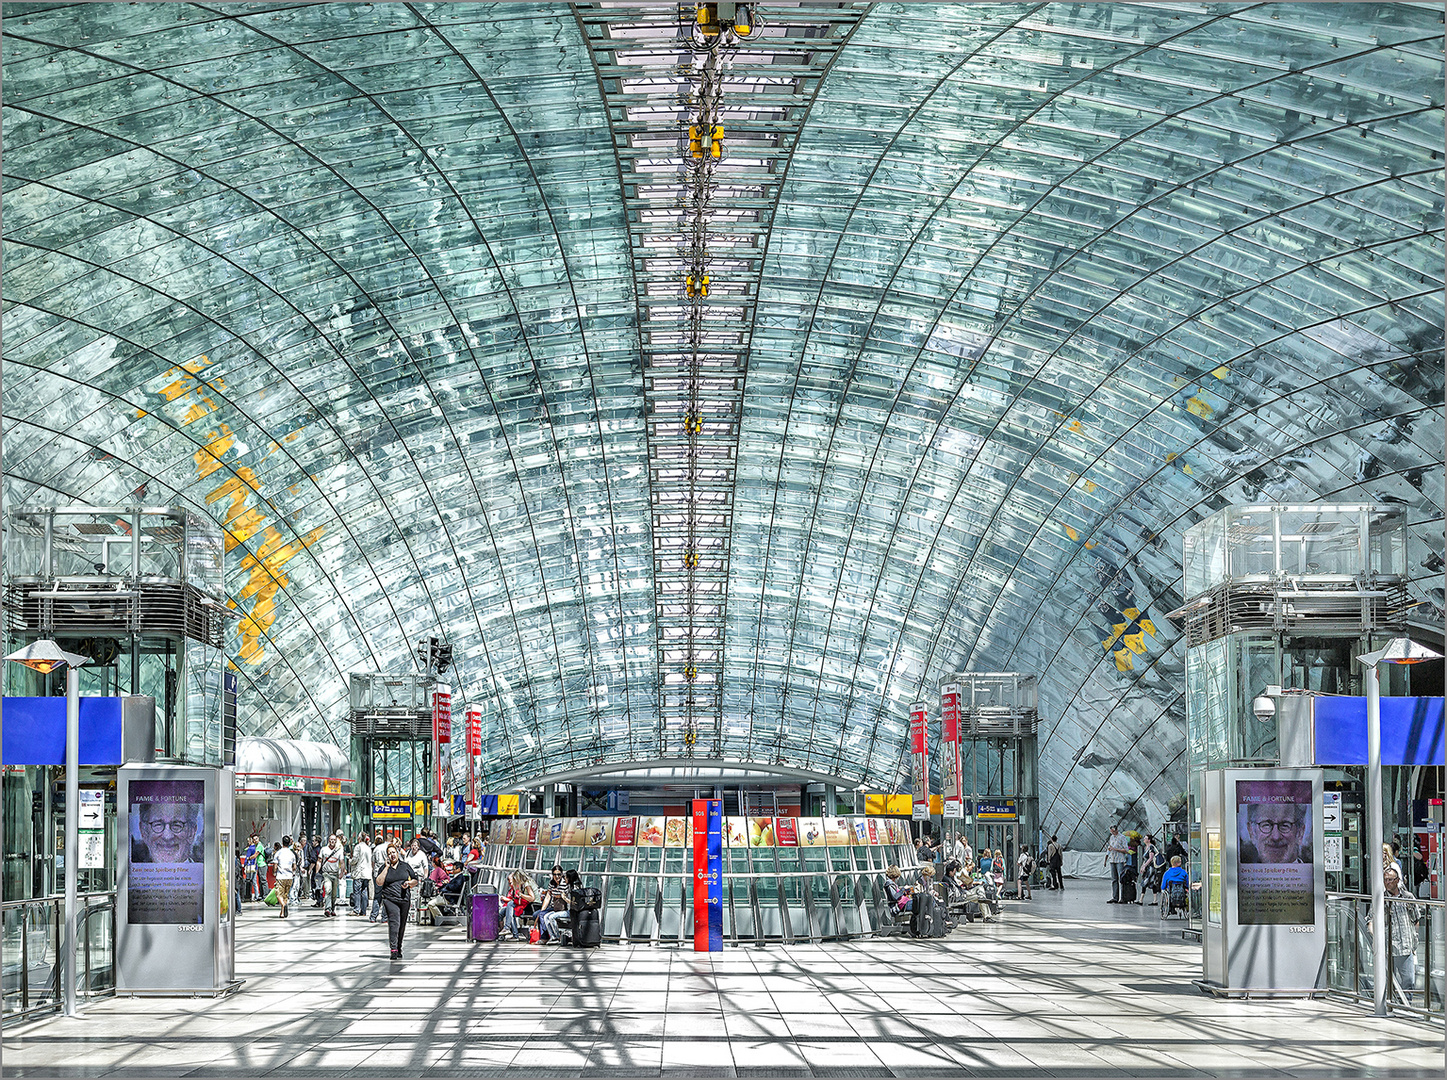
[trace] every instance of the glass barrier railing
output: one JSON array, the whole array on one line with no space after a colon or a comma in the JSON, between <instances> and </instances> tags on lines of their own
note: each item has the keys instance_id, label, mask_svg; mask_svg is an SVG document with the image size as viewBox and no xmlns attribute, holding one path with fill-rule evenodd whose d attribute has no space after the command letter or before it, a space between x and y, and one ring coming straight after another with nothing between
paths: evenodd
<instances>
[{"instance_id":1,"label":"glass barrier railing","mask_svg":"<svg viewBox=\"0 0 1447 1080\"><path fill-rule=\"evenodd\" d=\"M729 942L824 940L868 936L881 927L884 870L894 864L910 882L918 869L906 822L889 819L729 819L722 851L724 938ZM495 823L481 859L482 882L504 891L507 874L521 868L541 880L554 865L578 870L586 886L599 888L602 899L601 921L604 940L686 942L692 937L692 854L688 824L683 818L512 819Z\"/></svg>"},{"instance_id":2,"label":"glass barrier railing","mask_svg":"<svg viewBox=\"0 0 1447 1080\"><path fill-rule=\"evenodd\" d=\"M0 909L0 931L3 935L3 952L0 956L0 984L3 988L3 1012L7 1020L58 1011L61 1005L60 958L64 900L54 895L46 898L7 902ZM77 974L77 998L82 1001L115 993L115 892L85 894L78 898Z\"/></svg>"},{"instance_id":3,"label":"glass barrier railing","mask_svg":"<svg viewBox=\"0 0 1447 1080\"><path fill-rule=\"evenodd\" d=\"M1439 900L1388 897L1386 924L1389 954L1387 1003L1393 1012L1442 1017L1444 993L1444 920L1447 916L1447 904ZM1373 999L1373 943L1370 925L1370 896L1352 893L1327 893L1327 989L1370 1004Z\"/></svg>"}]
</instances>

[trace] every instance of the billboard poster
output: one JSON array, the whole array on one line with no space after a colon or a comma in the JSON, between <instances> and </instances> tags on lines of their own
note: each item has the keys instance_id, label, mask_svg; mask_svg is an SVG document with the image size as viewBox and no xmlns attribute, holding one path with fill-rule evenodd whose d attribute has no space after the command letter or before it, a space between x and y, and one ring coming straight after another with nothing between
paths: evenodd
<instances>
[{"instance_id":1,"label":"billboard poster","mask_svg":"<svg viewBox=\"0 0 1447 1080\"><path fill-rule=\"evenodd\" d=\"M527 846L532 847L538 846L541 822L537 819L532 819L528 824L528 828L526 842Z\"/></svg>"},{"instance_id":2,"label":"billboard poster","mask_svg":"<svg viewBox=\"0 0 1447 1080\"><path fill-rule=\"evenodd\" d=\"M613 842L614 846L630 847L635 845L637 833L637 817L622 817L617 819Z\"/></svg>"},{"instance_id":3,"label":"billboard poster","mask_svg":"<svg viewBox=\"0 0 1447 1080\"><path fill-rule=\"evenodd\" d=\"M941 765L942 794L945 802L945 815L952 817L962 816L962 753L960 735L959 686L952 683L941 687L941 711L943 750Z\"/></svg>"},{"instance_id":4,"label":"billboard poster","mask_svg":"<svg viewBox=\"0 0 1447 1080\"><path fill-rule=\"evenodd\" d=\"M874 818L866 819L868 835L868 843L873 846L877 846L881 844L879 824Z\"/></svg>"},{"instance_id":5,"label":"billboard poster","mask_svg":"<svg viewBox=\"0 0 1447 1080\"><path fill-rule=\"evenodd\" d=\"M867 819L861 818L857 818L853 820L852 825L854 832L854 839L853 841L856 846L866 846L870 844L871 840L870 833L867 827Z\"/></svg>"},{"instance_id":6,"label":"billboard poster","mask_svg":"<svg viewBox=\"0 0 1447 1080\"><path fill-rule=\"evenodd\" d=\"M219 840L219 907L220 923L225 924L230 921L230 909L232 894L231 841L229 830L222 830Z\"/></svg>"},{"instance_id":7,"label":"billboard poster","mask_svg":"<svg viewBox=\"0 0 1447 1080\"><path fill-rule=\"evenodd\" d=\"M582 847L586 845L589 818L578 817L573 819L568 819L562 841L563 846Z\"/></svg>"},{"instance_id":8,"label":"billboard poster","mask_svg":"<svg viewBox=\"0 0 1447 1080\"><path fill-rule=\"evenodd\" d=\"M665 838L665 818L656 816L646 816L641 819L638 844L644 846L663 847Z\"/></svg>"},{"instance_id":9,"label":"billboard poster","mask_svg":"<svg viewBox=\"0 0 1447 1080\"><path fill-rule=\"evenodd\" d=\"M603 847L612 845L614 818L609 817L605 818L591 818L587 831L587 847Z\"/></svg>"},{"instance_id":10,"label":"billboard poster","mask_svg":"<svg viewBox=\"0 0 1447 1080\"><path fill-rule=\"evenodd\" d=\"M561 845L563 835L566 825L562 820L554 820L545 823L540 832L540 846L555 847Z\"/></svg>"},{"instance_id":11,"label":"billboard poster","mask_svg":"<svg viewBox=\"0 0 1447 1080\"><path fill-rule=\"evenodd\" d=\"M847 846L851 843L849 825L845 819L833 818L825 820L827 836L826 842L829 847L842 846Z\"/></svg>"},{"instance_id":12,"label":"billboard poster","mask_svg":"<svg viewBox=\"0 0 1447 1080\"><path fill-rule=\"evenodd\" d=\"M728 847L748 847L748 834L747 819L740 817L728 817L725 824L726 841Z\"/></svg>"},{"instance_id":13,"label":"billboard poster","mask_svg":"<svg viewBox=\"0 0 1447 1080\"><path fill-rule=\"evenodd\" d=\"M913 813L914 818L928 818L929 805L928 748L927 723L927 707L925 703L919 702L912 705L910 711L910 744L911 792L914 800Z\"/></svg>"},{"instance_id":14,"label":"billboard poster","mask_svg":"<svg viewBox=\"0 0 1447 1080\"><path fill-rule=\"evenodd\" d=\"M748 826L749 842L751 847L776 847L776 838L772 817L750 817Z\"/></svg>"},{"instance_id":15,"label":"billboard poster","mask_svg":"<svg viewBox=\"0 0 1447 1080\"><path fill-rule=\"evenodd\" d=\"M826 846L826 836L823 819L814 818L800 818L798 829L800 846L812 848Z\"/></svg>"},{"instance_id":16,"label":"billboard poster","mask_svg":"<svg viewBox=\"0 0 1447 1080\"><path fill-rule=\"evenodd\" d=\"M1239 780L1235 781L1239 862L1237 896L1237 925L1311 925L1315 923L1314 858L1315 845L1312 782L1308 780Z\"/></svg>"},{"instance_id":17,"label":"billboard poster","mask_svg":"<svg viewBox=\"0 0 1447 1080\"><path fill-rule=\"evenodd\" d=\"M130 924L174 924L197 925L204 924L204 780L133 780L128 788L129 866L127 919Z\"/></svg>"},{"instance_id":18,"label":"billboard poster","mask_svg":"<svg viewBox=\"0 0 1447 1080\"><path fill-rule=\"evenodd\" d=\"M687 847L689 838L688 819L681 817L666 817L664 827L664 847Z\"/></svg>"},{"instance_id":19,"label":"billboard poster","mask_svg":"<svg viewBox=\"0 0 1447 1080\"><path fill-rule=\"evenodd\" d=\"M781 817L777 819L775 834L778 846L789 848L798 847L797 819L792 817Z\"/></svg>"}]
</instances>

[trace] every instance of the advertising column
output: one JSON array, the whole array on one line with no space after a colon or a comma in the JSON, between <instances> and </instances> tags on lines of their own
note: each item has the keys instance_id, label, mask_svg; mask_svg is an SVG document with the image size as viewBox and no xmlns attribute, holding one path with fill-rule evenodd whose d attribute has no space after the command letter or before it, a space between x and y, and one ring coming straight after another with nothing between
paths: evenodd
<instances>
[{"instance_id":1,"label":"advertising column","mask_svg":"<svg viewBox=\"0 0 1447 1080\"><path fill-rule=\"evenodd\" d=\"M913 800L912 817L917 820L928 820L930 793L929 788L927 738L927 706L923 702L912 704L910 712L911 790Z\"/></svg>"},{"instance_id":2,"label":"advertising column","mask_svg":"<svg viewBox=\"0 0 1447 1080\"><path fill-rule=\"evenodd\" d=\"M963 818L962 759L959 724L959 688L957 684L947 684L942 687L941 698L942 712L943 756L941 765L943 802L943 817L948 818Z\"/></svg>"}]
</instances>

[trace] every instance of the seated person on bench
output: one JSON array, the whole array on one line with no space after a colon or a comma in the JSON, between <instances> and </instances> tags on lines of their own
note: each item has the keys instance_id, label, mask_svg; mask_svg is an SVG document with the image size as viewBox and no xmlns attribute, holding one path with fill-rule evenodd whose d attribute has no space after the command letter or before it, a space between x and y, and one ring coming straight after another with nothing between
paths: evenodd
<instances>
[{"instance_id":1,"label":"seated person on bench","mask_svg":"<svg viewBox=\"0 0 1447 1080\"><path fill-rule=\"evenodd\" d=\"M901 916L910 914L912 910L912 898L909 892L900 882L901 873L897 865L891 865L887 868L884 886L887 907L890 913L897 918Z\"/></svg>"},{"instance_id":2,"label":"seated person on bench","mask_svg":"<svg viewBox=\"0 0 1447 1080\"><path fill-rule=\"evenodd\" d=\"M449 877L438 856L433 856L431 869L428 878L436 890L426 903L425 910L430 916L431 925L436 925L440 917L449 913L448 908L454 908L459 902L467 880L467 875L465 871Z\"/></svg>"},{"instance_id":3,"label":"seated person on bench","mask_svg":"<svg viewBox=\"0 0 1447 1080\"><path fill-rule=\"evenodd\" d=\"M550 884L541 892L540 907L537 922L541 941L559 941L557 926L559 918L568 911L568 892L562 866L552 867Z\"/></svg>"},{"instance_id":4,"label":"seated person on bench","mask_svg":"<svg viewBox=\"0 0 1447 1080\"><path fill-rule=\"evenodd\" d=\"M528 875L523 870L516 870L510 877L508 890L500 899L505 929L516 940L525 940L527 936L520 924L519 920L529 914L531 908L536 905L538 898L537 891Z\"/></svg>"}]
</instances>

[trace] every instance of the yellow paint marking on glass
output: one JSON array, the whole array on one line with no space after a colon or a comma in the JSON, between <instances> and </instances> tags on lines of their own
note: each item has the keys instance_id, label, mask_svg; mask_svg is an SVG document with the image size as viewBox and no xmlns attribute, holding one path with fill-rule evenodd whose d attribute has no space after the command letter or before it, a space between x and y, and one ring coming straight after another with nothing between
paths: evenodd
<instances>
[{"instance_id":1,"label":"yellow paint marking on glass","mask_svg":"<svg viewBox=\"0 0 1447 1080\"><path fill-rule=\"evenodd\" d=\"M238 651L239 659L251 664L260 663L264 654L262 640L276 619L276 594L290 583L282 568L294 557L311 546L323 535L324 527L319 526L297 540L283 543L283 537L275 527L267 526L263 543L255 552L242 559L240 568L249 572L248 582L234 599L228 601L228 607L238 610L241 602L254 598L253 605L236 626L242 642Z\"/></svg>"},{"instance_id":2,"label":"yellow paint marking on glass","mask_svg":"<svg viewBox=\"0 0 1447 1080\"><path fill-rule=\"evenodd\" d=\"M235 437L228 425L222 424L219 431L209 432L206 446L196 451L193 456L199 475L199 479L203 479L222 467L221 456L230 450L235 442Z\"/></svg>"}]
</instances>

